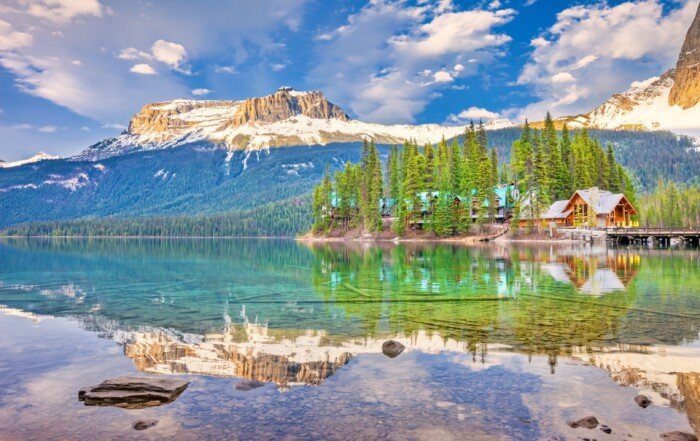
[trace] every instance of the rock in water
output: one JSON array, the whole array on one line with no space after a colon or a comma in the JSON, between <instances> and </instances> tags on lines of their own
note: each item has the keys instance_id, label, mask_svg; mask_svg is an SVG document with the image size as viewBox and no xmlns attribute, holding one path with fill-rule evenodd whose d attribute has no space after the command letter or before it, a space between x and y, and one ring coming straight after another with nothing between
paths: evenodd
<instances>
[{"instance_id":1,"label":"rock in water","mask_svg":"<svg viewBox=\"0 0 700 441\"><path fill-rule=\"evenodd\" d=\"M137 409L162 405L174 401L188 386L189 382L173 379L142 377L129 377L125 376L106 380L99 385L84 388L79 391L78 398L88 406L112 406L130 409Z\"/></svg>"},{"instance_id":2,"label":"rock in water","mask_svg":"<svg viewBox=\"0 0 700 441\"><path fill-rule=\"evenodd\" d=\"M254 389L264 386L267 383L255 380L245 380L243 381L238 383L235 387L236 390L244 391L248 391Z\"/></svg>"},{"instance_id":3,"label":"rock in water","mask_svg":"<svg viewBox=\"0 0 700 441\"><path fill-rule=\"evenodd\" d=\"M384 342L382 346L382 350L383 354L390 358L394 358L401 354L404 351L405 347L404 345L396 341L392 340L387 340L389 341Z\"/></svg>"},{"instance_id":4,"label":"rock in water","mask_svg":"<svg viewBox=\"0 0 700 441\"><path fill-rule=\"evenodd\" d=\"M634 400L640 407L645 408L652 404L652 402L647 396L643 395L639 395L634 398Z\"/></svg>"},{"instance_id":5,"label":"rock in water","mask_svg":"<svg viewBox=\"0 0 700 441\"><path fill-rule=\"evenodd\" d=\"M698 441L697 436L686 432L678 431L674 431L672 432L667 432L660 435L660 438L669 441Z\"/></svg>"},{"instance_id":6,"label":"rock in water","mask_svg":"<svg viewBox=\"0 0 700 441\"><path fill-rule=\"evenodd\" d=\"M607 434L611 434L612 433L612 429L609 426L605 425L600 425L600 430Z\"/></svg>"},{"instance_id":7,"label":"rock in water","mask_svg":"<svg viewBox=\"0 0 700 441\"><path fill-rule=\"evenodd\" d=\"M145 430L156 425L158 422L158 420L152 419L146 419L142 420L138 420L136 421L132 424L133 429L138 430L138 431Z\"/></svg>"},{"instance_id":8,"label":"rock in water","mask_svg":"<svg viewBox=\"0 0 700 441\"><path fill-rule=\"evenodd\" d=\"M575 428L580 428L593 429L597 427L599 423L595 416L588 416L575 421L571 421L567 423L570 427Z\"/></svg>"}]
</instances>

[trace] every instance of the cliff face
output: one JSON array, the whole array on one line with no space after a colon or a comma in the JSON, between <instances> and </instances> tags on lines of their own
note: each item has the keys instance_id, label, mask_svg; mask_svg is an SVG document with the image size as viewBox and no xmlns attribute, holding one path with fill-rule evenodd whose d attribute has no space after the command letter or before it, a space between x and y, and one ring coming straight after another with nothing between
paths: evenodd
<instances>
[{"instance_id":1,"label":"cliff face","mask_svg":"<svg viewBox=\"0 0 700 441\"><path fill-rule=\"evenodd\" d=\"M316 91L300 93L286 87L282 87L275 93L266 97L246 99L237 106L232 122L233 126L239 126L249 122L254 122L258 121L268 123L278 122L297 115L303 115L317 119L337 119L345 122L351 118L339 107L329 102L321 91Z\"/></svg>"},{"instance_id":2,"label":"cliff face","mask_svg":"<svg viewBox=\"0 0 700 441\"><path fill-rule=\"evenodd\" d=\"M675 81L669 96L669 104L672 106L677 105L685 109L691 108L700 102L700 5L691 26L688 31L677 63Z\"/></svg>"}]
</instances>

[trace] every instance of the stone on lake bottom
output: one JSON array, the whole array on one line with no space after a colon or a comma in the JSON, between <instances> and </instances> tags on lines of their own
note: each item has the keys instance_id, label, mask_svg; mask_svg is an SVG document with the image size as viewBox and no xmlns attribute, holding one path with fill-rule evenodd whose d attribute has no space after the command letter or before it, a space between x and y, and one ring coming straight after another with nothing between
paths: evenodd
<instances>
[{"instance_id":1,"label":"stone on lake bottom","mask_svg":"<svg viewBox=\"0 0 700 441\"><path fill-rule=\"evenodd\" d=\"M652 404L652 402L647 396L643 395L639 395L634 398L634 400L640 407L645 408Z\"/></svg>"},{"instance_id":2,"label":"stone on lake bottom","mask_svg":"<svg viewBox=\"0 0 700 441\"><path fill-rule=\"evenodd\" d=\"M390 358L394 358L401 354L404 351L405 347L404 345L394 340L389 340L384 342L382 346L382 350L383 354Z\"/></svg>"},{"instance_id":3,"label":"stone on lake bottom","mask_svg":"<svg viewBox=\"0 0 700 441\"><path fill-rule=\"evenodd\" d=\"M174 401L188 386L190 382L174 379L142 377L131 377L125 376L106 380L96 386L82 388L78 394L78 398L87 406L113 406L128 409L138 409L157 406Z\"/></svg>"},{"instance_id":4,"label":"stone on lake bottom","mask_svg":"<svg viewBox=\"0 0 700 441\"><path fill-rule=\"evenodd\" d=\"M660 438L666 441L698 441L698 437L690 433L679 431L673 431L671 432L667 432L660 435Z\"/></svg>"},{"instance_id":5,"label":"stone on lake bottom","mask_svg":"<svg viewBox=\"0 0 700 441\"><path fill-rule=\"evenodd\" d=\"M575 421L571 421L567 423L570 427L575 428L580 428L593 429L597 427L599 423L595 416L588 416Z\"/></svg>"},{"instance_id":6,"label":"stone on lake bottom","mask_svg":"<svg viewBox=\"0 0 700 441\"><path fill-rule=\"evenodd\" d=\"M267 383L255 380L245 380L240 382L235 385L235 389L241 391L249 391L263 386Z\"/></svg>"},{"instance_id":7,"label":"stone on lake bottom","mask_svg":"<svg viewBox=\"0 0 700 441\"><path fill-rule=\"evenodd\" d=\"M605 433L607 434L611 434L612 433L612 429L609 426L605 425L600 425L599 429Z\"/></svg>"},{"instance_id":8,"label":"stone on lake bottom","mask_svg":"<svg viewBox=\"0 0 700 441\"><path fill-rule=\"evenodd\" d=\"M138 431L145 430L156 425L159 421L155 419L145 419L143 420L139 420L135 421L132 425L133 429L138 430Z\"/></svg>"}]
</instances>

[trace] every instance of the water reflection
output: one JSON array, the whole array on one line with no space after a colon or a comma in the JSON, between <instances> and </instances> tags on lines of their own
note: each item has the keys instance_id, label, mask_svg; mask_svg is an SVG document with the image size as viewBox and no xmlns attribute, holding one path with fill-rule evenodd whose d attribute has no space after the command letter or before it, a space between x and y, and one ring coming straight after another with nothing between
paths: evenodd
<instances>
[{"instance_id":1,"label":"water reflection","mask_svg":"<svg viewBox=\"0 0 700 441\"><path fill-rule=\"evenodd\" d=\"M557 375L563 358L602 368L617 384L633 387L654 397L655 403L670 405L686 412L696 432L700 418L700 393L698 377L700 309L700 266L697 252L583 247L576 245L462 247L424 244L370 246L366 245L319 244L308 247L290 241L94 240L8 240L0 242L0 304L5 314L22 315L38 321L47 316L67 317L80 323L83 328L118 342L139 371L160 374L198 374L252 379L277 383L283 389L299 384L318 385L344 369L355 357L381 353L381 343L392 338L406 345L408 354L466 354L474 365L491 366L499 353L524 354Z\"/></svg>"}]
</instances>

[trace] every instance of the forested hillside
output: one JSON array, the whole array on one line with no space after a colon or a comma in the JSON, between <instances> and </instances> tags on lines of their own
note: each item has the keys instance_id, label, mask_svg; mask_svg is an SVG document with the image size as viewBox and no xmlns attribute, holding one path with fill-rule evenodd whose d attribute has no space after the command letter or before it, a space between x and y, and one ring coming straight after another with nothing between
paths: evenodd
<instances>
[{"instance_id":1,"label":"forested hillside","mask_svg":"<svg viewBox=\"0 0 700 441\"><path fill-rule=\"evenodd\" d=\"M309 229L311 225L311 211L310 196L305 196L272 203L248 210L240 210L214 215L155 217L87 219L67 221L34 222L10 227L1 232L0 235L17 236L153 236L162 237L241 237L245 236L258 237L270 236L279 237L294 237L300 233Z\"/></svg>"}]
</instances>

